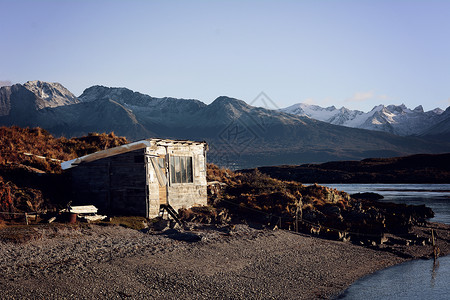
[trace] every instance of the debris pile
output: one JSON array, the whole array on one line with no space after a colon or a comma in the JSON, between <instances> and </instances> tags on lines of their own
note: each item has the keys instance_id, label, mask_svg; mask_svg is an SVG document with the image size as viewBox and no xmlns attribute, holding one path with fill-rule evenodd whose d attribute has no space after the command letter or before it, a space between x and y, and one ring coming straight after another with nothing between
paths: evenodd
<instances>
[{"instance_id":1,"label":"debris pile","mask_svg":"<svg viewBox=\"0 0 450 300\"><path fill-rule=\"evenodd\" d=\"M97 214L98 210L94 205L87 205L83 206L70 206L67 210L67 212L73 215L74 213L76 216L76 218L89 223L106 219L108 217L105 215L99 215Z\"/></svg>"}]
</instances>

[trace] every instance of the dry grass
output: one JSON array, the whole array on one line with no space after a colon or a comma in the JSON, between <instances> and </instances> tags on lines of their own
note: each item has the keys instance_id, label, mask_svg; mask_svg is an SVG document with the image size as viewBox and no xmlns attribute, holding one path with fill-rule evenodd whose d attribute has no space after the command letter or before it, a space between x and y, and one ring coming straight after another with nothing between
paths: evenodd
<instances>
[{"instance_id":1,"label":"dry grass","mask_svg":"<svg viewBox=\"0 0 450 300\"><path fill-rule=\"evenodd\" d=\"M126 144L127 140L123 137L118 137L113 133L105 134L91 133L84 137L74 138L55 138L48 132L41 128L21 128L16 126L8 127L4 126L0 128L0 165L11 164L19 164L35 168L46 172L57 173L61 172L59 161L65 161L94 152L121 145Z\"/></svg>"},{"instance_id":2,"label":"dry grass","mask_svg":"<svg viewBox=\"0 0 450 300\"><path fill-rule=\"evenodd\" d=\"M224 200L263 211L268 213L281 214L292 214L296 209L297 205L308 205L312 207L322 206L326 204L337 204L341 207L348 205L349 195L343 192L317 185L306 186L296 182L274 179L256 170L250 173L234 173L228 170L221 169L216 166L208 164L208 179L214 179L223 182L227 182L227 186L221 196Z\"/></svg>"},{"instance_id":3,"label":"dry grass","mask_svg":"<svg viewBox=\"0 0 450 300\"><path fill-rule=\"evenodd\" d=\"M59 162L68 160L91 153L128 143L125 137L118 137L113 133L105 134L91 133L86 136L77 138L55 138L45 130L40 128L21 128L16 126L8 127L2 126L0 130L0 211L17 212L41 211L49 208L58 207L68 203L59 203L65 199L64 194L65 190L66 178L61 175L62 171Z\"/></svg>"},{"instance_id":4,"label":"dry grass","mask_svg":"<svg viewBox=\"0 0 450 300\"><path fill-rule=\"evenodd\" d=\"M275 216L282 217L285 226L292 224L299 206L304 210L315 211L320 211L326 206L336 206L342 209L349 207L349 202L350 198L348 194L337 190L318 185L305 186L300 183L292 181L285 181L272 178L262 173L257 168L254 172L240 173L235 173L226 169L222 169L209 163L208 168L208 180L214 180L225 182L226 186L219 192L210 193L209 203L211 203L217 207L223 207L229 210L233 216L246 219L251 219L258 222L268 222Z\"/></svg>"},{"instance_id":5,"label":"dry grass","mask_svg":"<svg viewBox=\"0 0 450 300\"><path fill-rule=\"evenodd\" d=\"M233 183L235 179L237 174L228 169L221 168L216 165L209 163L207 165L207 181L218 181L224 183L229 184Z\"/></svg>"},{"instance_id":6,"label":"dry grass","mask_svg":"<svg viewBox=\"0 0 450 300\"><path fill-rule=\"evenodd\" d=\"M180 219L184 221L191 222L203 223L208 224L225 224L229 222L230 218L227 210L223 208L217 208L210 206L203 206L201 207L193 207L189 209L181 209L178 211Z\"/></svg>"}]
</instances>

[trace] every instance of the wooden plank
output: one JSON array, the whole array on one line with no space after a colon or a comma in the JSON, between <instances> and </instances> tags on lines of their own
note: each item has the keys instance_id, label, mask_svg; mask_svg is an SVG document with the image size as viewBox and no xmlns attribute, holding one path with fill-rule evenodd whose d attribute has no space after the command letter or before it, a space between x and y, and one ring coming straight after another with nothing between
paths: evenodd
<instances>
[{"instance_id":1,"label":"wooden plank","mask_svg":"<svg viewBox=\"0 0 450 300\"><path fill-rule=\"evenodd\" d=\"M102 220L107 218L107 216L105 215L96 215L92 216L80 216L81 219L85 219L89 222L92 222Z\"/></svg>"},{"instance_id":2,"label":"wooden plank","mask_svg":"<svg viewBox=\"0 0 450 300\"><path fill-rule=\"evenodd\" d=\"M150 146L150 142L145 140L140 141L120 146L100 151L90 154L68 161L61 163L61 167L63 170L71 168L82 163L92 162L93 161L114 156L132 151L142 149Z\"/></svg>"},{"instance_id":3,"label":"wooden plank","mask_svg":"<svg viewBox=\"0 0 450 300\"><path fill-rule=\"evenodd\" d=\"M167 183L168 185L167 179L166 160L166 156L164 155L159 155L158 159L163 160L163 166L158 165L156 170L159 170L161 175L163 176L164 180L163 179L164 184L162 186L160 183L159 188L159 199L160 205L163 204L163 205L168 204L167 189Z\"/></svg>"},{"instance_id":4,"label":"wooden plank","mask_svg":"<svg viewBox=\"0 0 450 300\"><path fill-rule=\"evenodd\" d=\"M87 205L83 206L71 206L69 209L70 212L80 214L90 214L88 213L96 214L98 210L94 205Z\"/></svg>"}]
</instances>

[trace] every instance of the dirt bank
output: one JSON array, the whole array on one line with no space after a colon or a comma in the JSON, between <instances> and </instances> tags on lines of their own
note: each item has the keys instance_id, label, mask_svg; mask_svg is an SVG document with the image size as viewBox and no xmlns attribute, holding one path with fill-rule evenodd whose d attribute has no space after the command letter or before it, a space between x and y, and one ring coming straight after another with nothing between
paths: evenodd
<instances>
[{"instance_id":1,"label":"dirt bank","mask_svg":"<svg viewBox=\"0 0 450 300\"><path fill-rule=\"evenodd\" d=\"M37 298L42 299L81 298L85 299L112 298L203 299L219 298L240 299L305 299L328 298L342 290L362 276L406 260L408 256L421 257L431 253L431 246L398 246L394 249L373 249L343 242L333 241L282 231L257 230L244 225L237 225L231 235L216 227L201 227L187 233L169 231L164 234L145 233L117 226L84 225L71 227L47 226L30 229L34 232L18 244L5 238L9 235L0 229L0 236L4 240L0 244L0 293L3 299ZM443 254L449 253L449 227L434 224L438 231L439 243ZM187 242L183 240L201 240L196 242ZM427 235L429 227L422 230Z\"/></svg>"}]
</instances>

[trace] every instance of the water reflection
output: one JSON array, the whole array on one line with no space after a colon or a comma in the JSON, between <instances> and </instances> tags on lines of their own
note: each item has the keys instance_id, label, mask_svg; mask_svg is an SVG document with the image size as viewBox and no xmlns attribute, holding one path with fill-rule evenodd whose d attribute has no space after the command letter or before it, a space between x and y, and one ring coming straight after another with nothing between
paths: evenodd
<instances>
[{"instance_id":1,"label":"water reflection","mask_svg":"<svg viewBox=\"0 0 450 300\"><path fill-rule=\"evenodd\" d=\"M431 273L431 282L430 284L431 288L434 288L435 286L436 277L439 269L439 259L437 259L433 261L433 265Z\"/></svg>"}]
</instances>

